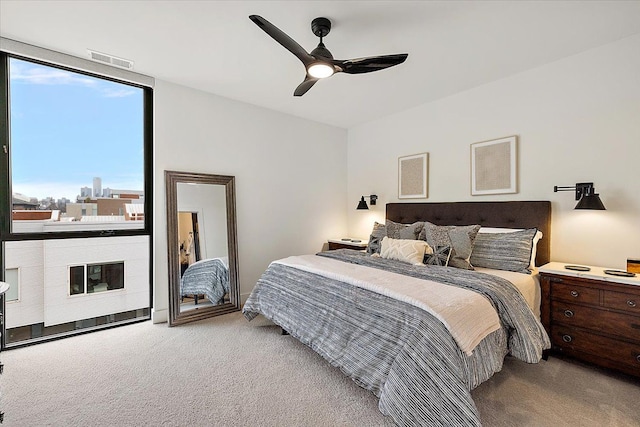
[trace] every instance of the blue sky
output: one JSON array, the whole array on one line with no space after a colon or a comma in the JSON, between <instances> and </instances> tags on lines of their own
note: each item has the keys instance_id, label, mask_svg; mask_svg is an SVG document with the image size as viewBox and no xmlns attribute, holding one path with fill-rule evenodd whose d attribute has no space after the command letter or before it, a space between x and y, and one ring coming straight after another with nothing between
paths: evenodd
<instances>
[{"instance_id":1,"label":"blue sky","mask_svg":"<svg viewBox=\"0 0 640 427\"><path fill-rule=\"evenodd\" d=\"M12 191L40 199L47 197L75 199L83 186L92 187L93 177L101 177L103 188L135 190L143 191L143 89L12 58L10 62L10 103Z\"/></svg>"}]
</instances>

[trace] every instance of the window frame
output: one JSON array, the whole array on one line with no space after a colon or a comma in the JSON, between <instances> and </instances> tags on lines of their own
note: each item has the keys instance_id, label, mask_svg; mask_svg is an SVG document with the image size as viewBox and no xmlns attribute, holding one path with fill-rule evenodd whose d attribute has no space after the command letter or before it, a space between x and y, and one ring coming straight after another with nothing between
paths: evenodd
<instances>
[{"instance_id":1,"label":"window frame","mask_svg":"<svg viewBox=\"0 0 640 427\"><path fill-rule=\"evenodd\" d=\"M54 240L77 238L116 237L127 236L147 236L149 241L149 315L136 321L145 321L151 318L150 314L153 307L153 285L154 281L153 196L154 167L153 162L153 135L154 79L150 77L42 48L0 37L0 104L0 281L4 280L5 261L5 242L17 241ZM91 230L26 233L15 233L12 229L12 190L10 165L11 149L9 77L9 58L13 58L119 83L143 89L143 129L144 217L144 226L138 229ZM5 325L3 320L0 329L2 333L0 341L0 350L7 348L6 341ZM5 312L5 298L0 296L0 311ZM30 343L10 343L10 348L19 347ZM67 335L63 335L49 338L56 339ZM117 325L108 324L104 327L112 327ZM78 333L86 332L79 329Z\"/></svg>"},{"instance_id":2,"label":"window frame","mask_svg":"<svg viewBox=\"0 0 640 427\"><path fill-rule=\"evenodd\" d=\"M0 153L3 157L0 167L0 178L5 178L5 185L0 185L0 238L4 241L27 240L45 240L49 239L118 236L152 235L153 184L152 149L153 133L152 116L153 102L153 89L149 87L61 65L50 63L45 61L0 51L0 97L8 101L0 104ZM144 217L144 228L130 230L126 229L69 231L58 231L35 233L22 233L14 232L12 228L12 192L10 163L11 153L10 128L9 58L14 58L45 66L85 75L135 87L143 90L143 152L144 192L144 210L150 214Z\"/></svg>"},{"instance_id":3,"label":"window frame","mask_svg":"<svg viewBox=\"0 0 640 427\"><path fill-rule=\"evenodd\" d=\"M126 264L125 260L120 260L116 261L111 261L97 262L67 265L67 296L70 298L74 298L82 296L89 296L97 294L100 295L107 295L103 292L112 292L124 290L126 287L125 279L126 275ZM117 264L122 264L122 278L123 284L122 288L112 289L108 289L104 291L93 292L89 292L89 285L88 281L89 277L89 267L96 266L100 266L104 267L108 265L114 265ZM75 267L83 267L83 292L74 294L71 293L71 269Z\"/></svg>"}]
</instances>

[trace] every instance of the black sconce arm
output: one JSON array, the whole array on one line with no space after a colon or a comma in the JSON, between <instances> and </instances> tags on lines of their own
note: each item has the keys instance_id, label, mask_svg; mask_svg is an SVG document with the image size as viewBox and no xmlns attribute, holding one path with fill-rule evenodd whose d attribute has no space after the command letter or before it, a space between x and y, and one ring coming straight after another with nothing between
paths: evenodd
<instances>
[{"instance_id":1,"label":"black sconce arm","mask_svg":"<svg viewBox=\"0 0 640 427\"><path fill-rule=\"evenodd\" d=\"M584 196L590 196L594 195L595 191L593 183L578 183L574 186L554 186L554 192L563 191L570 191L575 190L575 200L580 200Z\"/></svg>"}]
</instances>

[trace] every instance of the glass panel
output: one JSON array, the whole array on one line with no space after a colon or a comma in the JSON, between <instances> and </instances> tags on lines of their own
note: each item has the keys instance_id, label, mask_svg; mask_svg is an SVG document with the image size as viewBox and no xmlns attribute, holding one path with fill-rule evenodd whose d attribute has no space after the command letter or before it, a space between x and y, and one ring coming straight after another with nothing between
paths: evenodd
<instances>
[{"instance_id":1,"label":"glass panel","mask_svg":"<svg viewBox=\"0 0 640 427\"><path fill-rule=\"evenodd\" d=\"M194 183L177 183L178 232L179 258L181 277L180 296L180 312L200 309L229 303L228 252L226 190L225 185ZM205 272L212 279L204 285L199 277ZM198 266L192 266L199 261Z\"/></svg>"},{"instance_id":2,"label":"glass panel","mask_svg":"<svg viewBox=\"0 0 640 427\"><path fill-rule=\"evenodd\" d=\"M87 288L87 293L101 292L110 290L123 289L124 287L124 262L118 263L91 265L87 266L87 275L88 279Z\"/></svg>"},{"instance_id":3,"label":"glass panel","mask_svg":"<svg viewBox=\"0 0 640 427\"><path fill-rule=\"evenodd\" d=\"M125 84L10 57L9 65L12 220L12 233L31 233L144 228L144 102L143 89Z\"/></svg>"},{"instance_id":4,"label":"glass panel","mask_svg":"<svg viewBox=\"0 0 640 427\"><path fill-rule=\"evenodd\" d=\"M70 295L84 294L85 290L84 270L84 266L73 266L69 268L70 283L70 287L69 291Z\"/></svg>"},{"instance_id":5,"label":"glass panel","mask_svg":"<svg viewBox=\"0 0 640 427\"><path fill-rule=\"evenodd\" d=\"M12 301L19 301L19 271L16 267L11 269L5 269L5 282L9 283L10 287L8 291L6 291L5 296L5 301L9 302Z\"/></svg>"}]
</instances>

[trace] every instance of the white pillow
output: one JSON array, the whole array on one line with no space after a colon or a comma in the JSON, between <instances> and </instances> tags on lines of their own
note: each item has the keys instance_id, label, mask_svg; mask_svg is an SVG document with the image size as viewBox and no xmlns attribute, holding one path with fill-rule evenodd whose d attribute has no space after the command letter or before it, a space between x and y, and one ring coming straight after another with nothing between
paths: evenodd
<instances>
[{"instance_id":1,"label":"white pillow","mask_svg":"<svg viewBox=\"0 0 640 427\"><path fill-rule=\"evenodd\" d=\"M382 238L380 256L383 258L397 260L415 265L423 265L424 255L433 253L433 249L428 245L426 241L420 240L396 239L386 237Z\"/></svg>"},{"instance_id":2,"label":"white pillow","mask_svg":"<svg viewBox=\"0 0 640 427\"><path fill-rule=\"evenodd\" d=\"M529 268L534 270L537 248L537 244L539 240L543 238L543 234L539 229L533 239L531 255ZM508 233L512 232L521 231L525 229L504 228L488 227L481 227L478 233Z\"/></svg>"}]
</instances>

